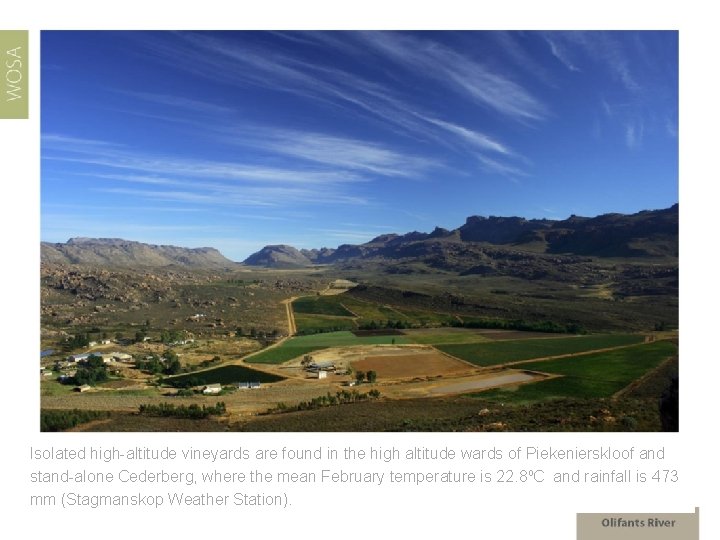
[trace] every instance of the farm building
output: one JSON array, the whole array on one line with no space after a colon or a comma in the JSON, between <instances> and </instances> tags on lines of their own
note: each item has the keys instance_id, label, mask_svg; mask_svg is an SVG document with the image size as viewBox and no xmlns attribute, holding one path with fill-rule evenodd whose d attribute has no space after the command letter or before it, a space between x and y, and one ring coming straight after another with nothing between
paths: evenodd
<instances>
[{"instance_id":1,"label":"farm building","mask_svg":"<svg viewBox=\"0 0 720 540\"><path fill-rule=\"evenodd\" d=\"M102 345L107 345L111 344L111 340L109 339L103 339L101 342Z\"/></svg>"},{"instance_id":2,"label":"farm building","mask_svg":"<svg viewBox=\"0 0 720 540\"><path fill-rule=\"evenodd\" d=\"M216 384L211 384L204 387L202 393L206 395L219 394L222 390L222 386L218 383L214 383Z\"/></svg>"},{"instance_id":3,"label":"farm building","mask_svg":"<svg viewBox=\"0 0 720 540\"><path fill-rule=\"evenodd\" d=\"M319 379L323 379L327 378L328 371L321 370L317 372L317 378Z\"/></svg>"},{"instance_id":4,"label":"farm building","mask_svg":"<svg viewBox=\"0 0 720 540\"><path fill-rule=\"evenodd\" d=\"M335 365L333 361L326 361L322 362L314 362L308 365L306 369L309 371L335 371Z\"/></svg>"},{"instance_id":5,"label":"farm building","mask_svg":"<svg viewBox=\"0 0 720 540\"><path fill-rule=\"evenodd\" d=\"M113 352L111 355L113 360L119 362L129 362L133 361L133 356L127 353L117 352Z\"/></svg>"},{"instance_id":6,"label":"farm building","mask_svg":"<svg viewBox=\"0 0 720 540\"><path fill-rule=\"evenodd\" d=\"M78 386L73 389L75 392L79 392L82 393L91 390L92 387L88 385L81 385L83 386Z\"/></svg>"},{"instance_id":7,"label":"farm building","mask_svg":"<svg viewBox=\"0 0 720 540\"><path fill-rule=\"evenodd\" d=\"M81 354L71 355L67 357L67 361L75 363L80 362L86 361L92 354L93 353L83 353Z\"/></svg>"},{"instance_id":8,"label":"farm building","mask_svg":"<svg viewBox=\"0 0 720 540\"><path fill-rule=\"evenodd\" d=\"M241 382L237 383L237 388L240 389L246 389L250 388L250 383L248 382Z\"/></svg>"},{"instance_id":9,"label":"farm building","mask_svg":"<svg viewBox=\"0 0 720 540\"><path fill-rule=\"evenodd\" d=\"M190 339L179 340L169 343L169 346L180 346L189 344L194 343L195 339L190 338Z\"/></svg>"}]
</instances>

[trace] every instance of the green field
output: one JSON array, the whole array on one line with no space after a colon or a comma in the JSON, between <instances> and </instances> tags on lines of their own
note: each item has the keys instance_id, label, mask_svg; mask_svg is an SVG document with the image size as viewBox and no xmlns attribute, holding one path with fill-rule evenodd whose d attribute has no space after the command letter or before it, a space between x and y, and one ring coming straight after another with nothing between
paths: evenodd
<instances>
[{"instance_id":1,"label":"green field","mask_svg":"<svg viewBox=\"0 0 720 540\"><path fill-rule=\"evenodd\" d=\"M358 337L348 331L339 331L292 338L286 341L279 346L261 352L246 359L247 363L261 363L278 364L316 350L332 347L377 344L390 344L395 343L400 344L411 343L405 336L380 336Z\"/></svg>"},{"instance_id":2,"label":"green field","mask_svg":"<svg viewBox=\"0 0 720 540\"><path fill-rule=\"evenodd\" d=\"M255 382L268 383L277 382L284 379L283 377L267 373L243 366L233 365L228 365L212 369L178 376L164 379L164 384L177 387L190 386L197 386L217 383L224 384L230 384L238 382Z\"/></svg>"},{"instance_id":3,"label":"green field","mask_svg":"<svg viewBox=\"0 0 720 540\"><path fill-rule=\"evenodd\" d=\"M466 344L473 343L490 342L490 339L475 331L464 329L434 328L418 329L403 330L403 332L413 343L432 345Z\"/></svg>"},{"instance_id":4,"label":"green field","mask_svg":"<svg viewBox=\"0 0 720 540\"><path fill-rule=\"evenodd\" d=\"M447 353L480 366L490 366L509 362L527 360L551 356L576 353L598 349L641 343L644 339L643 335L625 334L607 334L605 335L575 336L556 338L545 338L463 344L440 344L437 348Z\"/></svg>"},{"instance_id":5,"label":"green field","mask_svg":"<svg viewBox=\"0 0 720 540\"><path fill-rule=\"evenodd\" d=\"M562 375L562 377L520 386L515 389L495 389L472 395L479 398L510 403L526 403L550 399L573 397L580 398L594 398L609 397L660 364L665 359L677 353L677 348L672 342L659 341L654 343L638 345L618 350L561 359L524 364L523 368Z\"/></svg>"},{"instance_id":6,"label":"green field","mask_svg":"<svg viewBox=\"0 0 720 540\"><path fill-rule=\"evenodd\" d=\"M316 296L312 297L302 297L293 301L292 306L295 313L299 314L326 315L344 317L352 317L354 314L347 310L341 303L337 301L337 296Z\"/></svg>"},{"instance_id":7,"label":"green field","mask_svg":"<svg viewBox=\"0 0 720 540\"><path fill-rule=\"evenodd\" d=\"M330 296L300 297L292 303L296 319L296 324L299 332L309 332L321 330L330 330L358 328L370 325L374 322L377 327L386 327L389 321L394 327L398 323L404 327L446 326L456 319L450 315L404 307L397 307L359 299L347 294L341 294Z\"/></svg>"},{"instance_id":8,"label":"green field","mask_svg":"<svg viewBox=\"0 0 720 540\"><path fill-rule=\"evenodd\" d=\"M353 319L348 317L333 317L321 315L301 314L295 314L295 321L297 329L300 334L307 333L312 333L330 330L351 330L357 328L357 326Z\"/></svg>"}]
</instances>

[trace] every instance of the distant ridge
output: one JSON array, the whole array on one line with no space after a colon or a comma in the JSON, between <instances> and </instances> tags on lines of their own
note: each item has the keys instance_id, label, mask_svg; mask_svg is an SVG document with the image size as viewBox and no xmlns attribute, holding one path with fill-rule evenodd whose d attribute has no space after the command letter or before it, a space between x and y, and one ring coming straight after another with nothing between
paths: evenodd
<instances>
[{"instance_id":1,"label":"distant ridge","mask_svg":"<svg viewBox=\"0 0 720 540\"><path fill-rule=\"evenodd\" d=\"M244 261L246 265L273 267L301 267L316 264L348 263L369 260L391 263L396 260L424 262L435 268L465 271L492 272L493 268L487 258L502 258L504 253L517 259L517 253L531 253L535 255L563 254L572 256L662 258L678 258L679 205L675 204L667 209L642 211L634 214L611 213L593 217L571 216L565 220L533 219L529 220L521 217L469 216L463 225L453 230L437 227L430 233L412 232L401 235L393 233L383 234L361 245L345 244L333 249L325 248L299 251L291 246L267 246Z\"/></svg>"},{"instance_id":2,"label":"distant ridge","mask_svg":"<svg viewBox=\"0 0 720 540\"><path fill-rule=\"evenodd\" d=\"M245 259L244 264L254 266L259 266L275 268L294 268L310 266L314 263L306 255L292 246L284 245L269 245Z\"/></svg>"},{"instance_id":3,"label":"distant ridge","mask_svg":"<svg viewBox=\"0 0 720 540\"><path fill-rule=\"evenodd\" d=\"M45 263L53 263L121 267L157 267L178 266L196 269L203 268L219 268L232 267L238 264L223 256L217 249L208 247L196 248L187 248L168 245L155 245L115 238L90 238L78 237L69 239L66 243L41 242L41 260Z\"/></svg>"}]
</instances>

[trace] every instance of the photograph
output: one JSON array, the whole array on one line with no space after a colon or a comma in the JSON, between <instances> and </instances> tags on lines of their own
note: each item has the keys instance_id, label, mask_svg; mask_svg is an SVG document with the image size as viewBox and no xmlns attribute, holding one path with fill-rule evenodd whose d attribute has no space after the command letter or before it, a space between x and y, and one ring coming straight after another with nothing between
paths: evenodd
<instances>
[{"instance_id":1,"label":"photograph","mask_svg":"<svg viewBox=\"0 0 720 540\"><path fill-rule=\"evenodd\" d=\"M43 30L39 32L40 371L39 432L679 432L679 31L663 30Z\"/></svg>"}]
</instances>

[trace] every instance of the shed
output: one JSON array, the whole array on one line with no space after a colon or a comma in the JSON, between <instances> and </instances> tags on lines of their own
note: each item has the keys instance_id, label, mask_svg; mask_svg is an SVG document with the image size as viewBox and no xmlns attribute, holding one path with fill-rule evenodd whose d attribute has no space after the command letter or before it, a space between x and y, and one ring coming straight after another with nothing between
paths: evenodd
<instances>
[{"instance_id":1,"label":"shed","mask_svg":"<svg viewBox=\"0 0 720 540\"><path fill-rule=\"evenodd\" d=\"M222 390L222 386L218 383L214 383L216 384L211 384L204 387L202 393L206 395L219 394Z\"/></svg>"},{"instance_id":2,"label":"shed","mask_svg":"<svg viewBox=\"0 0 720 540\"><path fill-rule=\"evenodd\" d=\"M86 384L87 385L84 385L78 386L73 389L76 392L80 392L80 393L84 392L89 391L92 387Z\"/></svg>"},{"instance_id":3,"label":"shed","mask_svg":"<svg viewBox=\"0 0 720 540\"><path fill-rule=\"evenodd\" d=\"M323 379L327 378L327 376L328 372L326 371L321 370L317 372L317 378L319 379Z\"/></svg>"},{"instance_id":4,"label":"shed","mask_svg":"<svg viewBox=\"0 0 720 540\"><path fill-rule=\"evenodd\" d=\"M86 360L90 357L92 353L83 353L81 354L71 355L67 357L67 361L72 362L81 362Z\"/></svg>"},{"instance_id":5,"label":"shed","mask_svg":"<svg viewBox=\"0 0 720 540\"><path fill-rule=\"evenodd\" d=\"M335 371L335 365L333 361L325 361L321 362L314 362L308 365L307 369L310 371Z\"/></svg>"}]
</instances>

